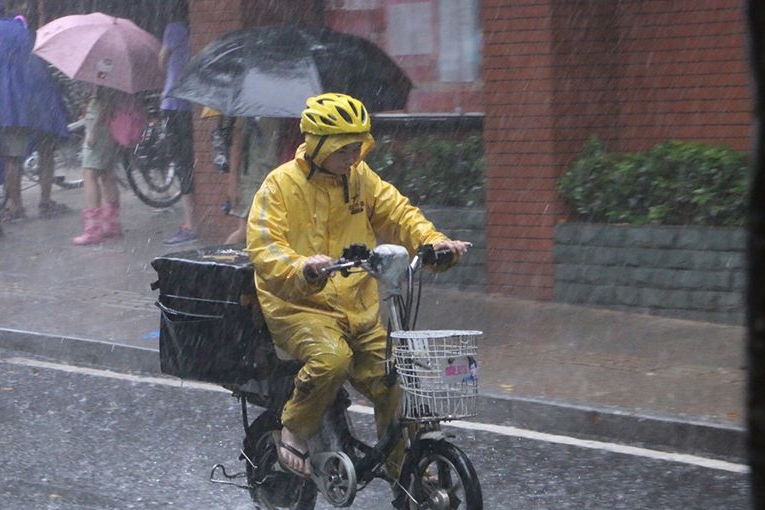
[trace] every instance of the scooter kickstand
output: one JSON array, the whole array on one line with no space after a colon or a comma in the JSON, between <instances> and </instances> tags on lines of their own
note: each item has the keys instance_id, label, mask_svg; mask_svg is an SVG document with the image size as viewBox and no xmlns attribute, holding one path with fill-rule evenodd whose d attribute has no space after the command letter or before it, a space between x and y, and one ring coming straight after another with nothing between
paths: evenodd
<instances>
[{"instance_id":1,"label":"scooter kickstand","mask_svg":"<svg viewBox=\"0 0 765 510\"><path fill-rule=\"evenodd\" d=\"M251 489L250 485L244 485L233 480L241 478L246 478L246 472L243 472L228 474L224 465L220 464L213 465L210 475L210 482L225 485L231 485L245 489ZM216 472L219 472L225 479L216 478Z\"/></svg>"}]
</instances>

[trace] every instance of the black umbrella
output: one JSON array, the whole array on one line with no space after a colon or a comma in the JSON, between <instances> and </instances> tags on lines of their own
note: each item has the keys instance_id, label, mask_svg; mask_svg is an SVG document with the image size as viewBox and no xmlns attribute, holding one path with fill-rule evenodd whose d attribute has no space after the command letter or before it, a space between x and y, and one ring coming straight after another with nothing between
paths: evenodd
<instances>
[{"instance_id":1,"label":"black umbrella","mask_svg":"<svg viewBox=\"0 0 765 510\"><path fill-rule=\"evenodd\" d=\"M258 27L230 32L209 44L189 62L177 83L169 95L204 105L230 116L298 117L304 108L307 97L326 92L346 93L362 101L371 112L403 109L412 85L410 80L392 59L377 46L363 38L322 27L301 27L287 25Z\"/></svg>"}]
</instances>

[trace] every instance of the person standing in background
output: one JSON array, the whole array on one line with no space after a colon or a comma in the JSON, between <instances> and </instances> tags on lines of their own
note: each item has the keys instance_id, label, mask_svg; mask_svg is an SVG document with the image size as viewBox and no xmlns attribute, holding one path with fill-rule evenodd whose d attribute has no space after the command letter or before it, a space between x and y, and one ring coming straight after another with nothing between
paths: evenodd
<instances>
[{"instance_id":1,"label":"person standing in background","mask_svg":"<svg viewBox=\"0 0 765 510\"><path fill-rule=\"evenodd\" d=\"M0 157L3 161L4 171L4 185L8 200L7 205L0 213L0 223L24 219L26 215L21 202L21 169L22 162L28 151L29 125L27 106L29 93L26 84L27 62L31 53L33 41L22 19L15 19L4 16L23 15L26 11L26 2L20 1L5 2L5 6L0 0Z\"/></svg>"},{"instance_id":2,"label":"person standing in background","mask_svg":"<svg viewBox=\"0 0 765 510\"><path fill-rule=\"evenodd\" d=\"M187 8L179 0L173 0L169 2L170 16L170 23L165 27L159 59L160 68L167 72L160 106L166 125L167 142L171 152L171 159L175 164L175 171L179 174L181 185L181 201L183 212L183 222L178 231L170 237L164 240L165 245L173 245L197 240L194 210L195 205L193 179L194 161L191 107L188 101L168 97L169 92L175 84L190 57L189 44L189 36Z\"/></svg>"},{"instance_id":3,"label":"person standing in background","mask_svg":"<svg viewBox=\"0 0 765 510\"><path fill-rule=\"evenodd\" d=\"M51 194L55 167L54 152L59 145L65 143L69 136L67 125L68 112L60 91L53 79L48 68L41 58L33 54L28 58L27 75L27 80L29 91L28 114L32 137L39 155L39 170L40 200L38 206L39 217L48 219L71 211L66 205L52 201Z\"/></svg>"},{"instance_id":4,"label":"person standing in background","mask_svg":"<svg viewBox=\"0 0 765 510\"><path fill-rule=\"evenodd\" d=\"M232 127L230 154L231 169L228 175L228 197L231 208L229 214L238 218L237 228L226 238L226 244L235 244L244 243L246 239L247 221L253 198L268 172L290 159L299 144L284 146L292 141L288 136L291 126L293 131L298 125L297 119L285 118L270 118L261 117L252 119L237 118Z\"/></svg>"},{"instance_id":5,"label":"person standing in background","mask_svg":"<svg viewBox=\"0 0 765 510\"><path fill-rule=\"evenodd\" d=\"M85 207L82 212L84 228L82 233L74 238L72 242L76 245L89 245L99 243L107 238L122 236L122 228L119 216L119 191L115 171L115 166L122 149L112 136L109 127L109 122L113 114L115 106L126 93L113 89L96 86L87 107L85 117L85 136L82 159L85 197Z\"/></svg>"}]
</instances>

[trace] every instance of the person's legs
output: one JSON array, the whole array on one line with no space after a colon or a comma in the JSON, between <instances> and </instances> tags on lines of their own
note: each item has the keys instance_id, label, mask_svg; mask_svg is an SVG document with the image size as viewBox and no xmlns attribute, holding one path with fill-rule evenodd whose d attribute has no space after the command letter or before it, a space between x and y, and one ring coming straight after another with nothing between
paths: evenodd
<instances>
[{"instance_id":1,"label":"person's legs","mask_svg":"<svg viewBox=\"0 0 765 510\"><path fill-rule=\"evenodd\" d=\"M372 401L374 405L376 426L378 438L382 436L395 417L400 399L400 391L397 385L388 386L385 381L385 357L387 334L383 327L379 325L371 330L360 334L350 343L354 358L353 368L349 376L349 381L357 390Z\"/></svg>"},{"instance_id":2,"label":"person's legs","mask_svg":"<svg viewBox=\"0 0 765 510\"><path fill-rule=\"evenodd\" d=\"M183 210L183 215L184 221L183 225L189 230L193 232L196 232L196 227L194 214L195 210L195 198L192 191L187 194L183 194L181 197L181 201Z\"/></svg>"},{"instance_id":3,"label":"person's legs","mask_svg":"<svg viewBox=\"0 0 765 510\"><path fill-rule=\"evenodd\" d=\"M306 441L319 430L325 411L348 376L354 356L345 340L345 335L336 318L325 314L313 313L305 313L292 316L289 324L284 326L274 338L278 346L286 350L294 357L305 363L295 378L295 388L291 397L285 405L281 418L283 426L281 441L286 446L280 445L279 452L280 461L292 470L306 474L310 472L310 465L307 459L295 452L307 452Z\"/></svg>"},{"instance_id":4,"label":"person's legs","mask_svg":"<svg viewBox=\"0 0 765 510\"><path fill-rule=\"evenodd\" d=\"M5 175L4 184L7 197L7 204L5 210L0 213L0 221L11 221L25 217L21 193L21 179L23 159L27 153L28 135L24 129L18 128L2 128L0 132L0 154L3 158Z\"/></svg>"},{"instance_id":5,"label":"person's legs","mask_svg":"<svg viewBox=\"0 0 765 510\"><path fill-rule=\"evenodd\" d=\"M82 212L84 227L83 232L72 240L73 244L78 245L86 245L98 243L104 238L101 226L101 192L99 182L99 174L101 171L90 168L84 168L83 173L85 197L85 207Z\"/></svg>"},{"instance_id":6,"label":"person's legs","mask_svg":"<svg viewBox=\"0 0 765 510\"><path fill-rule=\"evenodd\" d=\"M187 111L162 111L167 120L166 142L169 148L171 159L175 162L176 170L180 177L181 189L181 203L183 211L183 223L176 233L163 242L168 245L177 244L196 240L195 204L193 178L194 165L192 121L191 112Z\"/></svg>"},{"instance_id":7,"label":"person's legs","mask_svg":"<svg viewBox=\"0 0 765 510\"><path fill-rule=\"evenodd\" d=\"M101 191L99 181L99 173L102 171L89 168L83 168L83 179L85 199L85 208L98 208L101 204Z\"/></svg>"},{"instance_id":8,"label":"person's legs","mask_svg":"<svg viewBox=\"0 0 765 510\"><path fill-rule=\"evenodd\" d=\"M113 168L109 170L100 172L100 178L101 188L103 192L103 200L104 204L120 204L119 188Z\"/></svg>"},{"instance_id":9,"label":"person's legs","mask_svg":"<svg viewBox=\"0 0 765 510\"><path fill-rule=\"evenodd\" d=\"M38 172L40 191L40 204L48 204L51 200L51 195L54 172L54 145L41 142L38 146L39 167Z\"/></svg>"},{"instance_id":10,"label":"person's legs","mask_svg":"<svg viewBox=\"0 0 765 510\"><path fill-rule=\"evenodd\" d=\"M373 403L374 407L377 436L381 438L400 411L401 390L398 384L387 386L385 379L385 356L387 337L387 331L379 324L369 331L359 334L351 344L354 359L353 368L349 376L349 380L356 389ZM403 458L405 446L402 438L389 456L387 465L389 474L394 477L398 476Z\"/></svg>"},{"instance_id":11,"label":"person's legs","mask_svg":"<svg viewBox=\"0 0 765 510\"><path fill-rule=\"evenodd\" d=\"M38 207L40 216L44 218L51 218L62 214L70 210L65 204L56 203L51 198L51 194L54 177L56 140L49 137L40 137L38 140L38 145L37 149L39 158L39 166L38 173L40 189L40 201Z\"/></svg>"},{"instance_id":12,"label":"person's legs","mask_svg":"<svg viewBox=\"0 0 765 510\"><path fill-rule=\"evenodd\" d=\"M101 208L101 227L104 237L113 237L122 235L122 227L120 219L120 212L119 189L117 182L116 176L113 169L107 171L101 172L100 177L101 184L103 191L103 204Z\"/></svg>"},{"instance_id":13,"label":"person's legs","mask_svg":"<svg viewBox=\"0 0 765 510\"><path fill-rule=\"evenodd\" d=\"M247 218L238 218L237 228L229 235L224 244L240 244L246 242L246 236Z\"/></svg>"},{"instance_id":14,"label":"person's legs","mask_svg":"<svg viewBox=\"0 0 765 510\"><path fill-rule=\"evenodd\" d=\"M4 183L7 200L7 205L0 218L0 221L10 221L24 217L24 213L21 196L21 159L17 157L10 157L4 156Z\"/></svg>"}]
</instances>

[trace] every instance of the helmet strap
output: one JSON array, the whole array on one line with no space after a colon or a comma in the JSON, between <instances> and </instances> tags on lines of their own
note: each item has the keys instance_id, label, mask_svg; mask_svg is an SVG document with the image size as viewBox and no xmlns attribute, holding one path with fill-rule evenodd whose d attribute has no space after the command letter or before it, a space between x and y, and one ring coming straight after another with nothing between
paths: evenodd
<instances>
[{"instance_id":1,"label":"helmet strap","mask_svg":"<svg viewBox=\"0 0 765 510\"><path fill-rule=\"evenodd\" d=\"M320 135L320 137L315 148L314 149L311 155L308 157L309 161L313 162L323 146L326 141L328 137L328 135Z\"/></svg>"}]
</instances>

